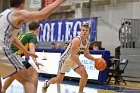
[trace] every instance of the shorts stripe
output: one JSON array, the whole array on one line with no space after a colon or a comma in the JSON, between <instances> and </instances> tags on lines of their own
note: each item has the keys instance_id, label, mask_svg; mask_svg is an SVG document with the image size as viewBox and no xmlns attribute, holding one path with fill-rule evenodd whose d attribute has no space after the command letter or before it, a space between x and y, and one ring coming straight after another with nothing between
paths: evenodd
<instances>
[{"instance_id":1,"label":"shorts stripe","mask_svg":"<svg viewBox=\"0 0 140 93\"><path fill-rule=\"evenodd\" d=\"M81 66L77 66L77 67L73 69L74 71L80 67ZM83 65L82 65L83 67L85 66Z\"/></svg>"},{"instance_id":2,"label":"shorts stripe","mask_svg":"<svg viewBox=\"0 0 140 93\"><path fill-rule=\"evenodd\" d=\"M4 47L4 52L5 54L9 60L13 65L16 69L17 70L16 66L14 64L10 58L9 57L7 53L5 48Z\"/></svg>"},{"instance_id":3,"label":"shorts stripe","mask_svg":"<svg viewBox=\"0 0 140 93\"><path fill-rule=\"evenodd\" d=\"M16 71L9 75L5 77L2 78L4 79L13 75L17 73L17 69Z\"/></svg>"},{"instance_id":4,"label":"shorts stripe","mask_svg":"<svg viewBox=\"0 0 140 93\"><path fill-rule=\"evenodd\" d=\"M65 53L64 51L64 55L63 53L61 59L65 60L69 55L72 44L70 43L70 44L68 51L67 49Z\"/></svg>"},{"instance_id":5,"label":"shorts stripe","mask_svg":"<svg viewBox=\"0 0 140 93\"><path fill-rule=\"evenodd\" d=\"M9 54L10 51L10 56L12 56L10 59L13 64L16 65L16 68L22 68L23 66L23 64L19 62L18 58L13 54L12 54L10 50L8 49L8 51L6 51L7 49L6 50L5 48L5 53ZM8 56L9 56L9 55L8 54Z\"/></svg>"},{"instance_id":6,"label":"shorts stripe","mask_svg":"<svg viewBox=\"0 0 140 93\"><path fill-rule=\"evenodd\" d=\"M73 69L74 71L79 68L79 66Z\"/></svg>"},{"instance_id":7,"label":"shorts stripe","mask_svg":"<svg viewBox=\"0 0 140 93\"><path fill-rule=\"evenodd\" d=\"M61 74L61 70L63 62L61 61L59 61L58 73L59 71Z\"/></svg>"},{"instance_id":8,"label":"shorts stripe","mask_svg":"<svg viewBox=\"0 0 140 93\"><path fill-rule=\"evenodd\" d=\"M17 68L16 67L12 61L9 57L7 53L6 54L6 49L5 48L3 49L5 54L9 60L16 70L15 72L8 76L6 77L8 77L16 73L17 72ZM5 76L4 78L6 78Z\"/></svg>"},{"instance_id":9,"label":"shorts stripe","mask_svg":"<svg viewBox=\"0 0 140 93\"><path fill-rule=\"evenodd\" d=\"M22 63L20 62L19 61L16 56L12 54L15 59L16 61L17 59L18 64L23 67Z\"/></svg>"}]
</instances>

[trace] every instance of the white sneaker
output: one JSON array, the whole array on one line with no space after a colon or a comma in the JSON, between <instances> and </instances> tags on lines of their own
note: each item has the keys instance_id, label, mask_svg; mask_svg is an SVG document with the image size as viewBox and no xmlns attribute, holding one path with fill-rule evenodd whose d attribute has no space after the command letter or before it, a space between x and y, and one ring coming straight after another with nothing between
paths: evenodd
<instances>
[{"instance_id":1,"label":"white sneaker","mask_svg":"<svg viewBox=\"0 0 140 93\"><path fill-rule=\"evenodd\" d=\"M45 81L42 87L42 93L46 93L47 91L48 86L49 87L48 81Z\"/></svg>"}]
</instances>

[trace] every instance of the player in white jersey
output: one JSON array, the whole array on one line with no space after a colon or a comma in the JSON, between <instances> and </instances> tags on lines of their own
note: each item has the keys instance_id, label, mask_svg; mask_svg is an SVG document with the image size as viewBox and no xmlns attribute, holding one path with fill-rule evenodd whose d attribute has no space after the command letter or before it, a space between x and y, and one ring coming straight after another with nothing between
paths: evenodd
<instances>
[{"instance_id":1,"label":"player in white jersey","mask_svg":"<svg viewBox=\"0 0 140 93\"><path fill-rule=\"evenodd\" d=\"M77 73L81 76L81 78L79 84L79 93L83 93L83 90L87 82L88 76L88 75L82 63L80 62L79 57L80 52L84 51L84 56L89 59L94 61L97 60L97 59L91 56L89 52L89 48L90 44L88 39L87 39L89 35L89 28L90 28L88 24L83 24L81 28L80 36L75 37L71 42L63 54L62 54L59 65L59 70L57 76L53 78L48 81L45 81L45 82L42 88L42 93L46 93L47 89L48 88L50 84L60 83L62 82L66 71L71 68Z\"/></svg>"},{"instance_id":2,"label":"player in white jersey","mask_svg":"<svg viewBox=\"0 0 140 93\"><path fill-rule=\"evenodd\" d=\"M27 51L24 47L16 37L17 33L17 29L21 28L22 24L25 22L32 20L41 20L45 19L61 4L66 0L57 0L53 3L39 11L30 11L24 10L24 6L25 0L10 0L10 9L7 9L0 14L0 77L1 75L4 79L5 78L9 76L13 75L13 77L19 81L19 82L23 84L25 91L25 93L36 93L35 89L36 90L32 80L29 74L26 70L21 62L23 61L21 57L13 53L12 52L10 48L11 44L13 44L17 46L18 48L24 52L25 56L32 56L37 57L37 56Z\"/></svg>"}]
</instances>

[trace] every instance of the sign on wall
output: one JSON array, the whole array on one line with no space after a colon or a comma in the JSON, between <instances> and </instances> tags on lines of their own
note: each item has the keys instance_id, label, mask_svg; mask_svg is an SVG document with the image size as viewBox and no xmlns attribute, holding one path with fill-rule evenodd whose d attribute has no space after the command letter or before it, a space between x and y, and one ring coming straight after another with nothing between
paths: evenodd
<instances>
[{"instance_id":1,"label":"sign on wall","mask_svg":"<svg viewBox=\"0 0 140 93\"><path fill-rule=\"evenodd\" d=\"M85 23L89 23L89 24L91 28L90 30L91 30L89 39L92 41L95 41L96 35L96 28L97 18L82 18L82 19L66 20L59 20L44 22L40 23L40 27L39 38L38 36L39 41L70 41L75 37L80 34L80 29L82 24Z\"/></svg>"},{"instance_id":2,"label":"sign on wall","mask_svg":"<svg viewBox=\"0 0 140 93\"><path fill-rule=\"evenodd\" d=\"M45 7L54 2L56 0L44 0L44 7Z\"/></svg>"},{"instance_id":3,"label":"sign on wall","mask_svg":"<svg viewBox=\"0 0 140 93\"><path fill-rule=\"evenodd\" d=\"M37 52L34 54L38 55L37 61L44 65L42 68L42 66L38 67L41 69L37 71L40 73L51 74L56 75L58 71L58 67L61 54L62 53L58 53L44 52ZM95 68L94 64L95 62L86 58L84 55L85 54L81 54L79 57L80 60L86 70L88 74L88 79L98 80L99 76L99 71ZM80 78L80 76L76 73L72 70L74 69L70 69L66 72L65 76L77 78ZM96 58L102 58L102 54L92 54L90 55ZM29 61L31 65L35 68L37 68L33 61L31 57L30 57Z\"/></svg>"},{"instance_id":4,"label":"sign on wall","mask_svg":"<svg viewBox=\"0 0 140 93\"><path fill-rule=\"evenodd\" d=\"M41 7L41 0L30 0L30 6L28 6L32 9L40 9Z\"/></svg>"}]
</instances>

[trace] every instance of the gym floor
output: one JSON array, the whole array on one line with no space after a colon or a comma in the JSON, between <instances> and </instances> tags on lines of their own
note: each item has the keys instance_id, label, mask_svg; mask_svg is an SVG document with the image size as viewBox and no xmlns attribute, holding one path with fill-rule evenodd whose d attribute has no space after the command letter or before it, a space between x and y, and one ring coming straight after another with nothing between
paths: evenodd
<instances>
[{"instance_id":1,"label":"gym floor","mask_svg":"<svg viewBox=\"0 0 140 93\"><path fill-rule=\"evenodd\" d=\"M85 88L84 91L86 93L140 93L140 83L138 82L128 82L127 80L127 85L123 84L125 83L120 83L119 85L115 85L113 84L114 80L113 82L112 80L110 85L101 85L92 83L88 83ZM58 85L56 84L50 85L50 86L47 91L47 93L79 93L77 92L79 87L78 86L78 81L68 80L64 80L62 84ZM22 85L15 80L12 84L8 89L6 93L23 93L23 89ZM41 90L41 88L43 84L46 79L50 79L48 78L44 78L40 77L39 79L38 86L38 92L36 93L42 93Z\"/></svg>"}]
</instances>

